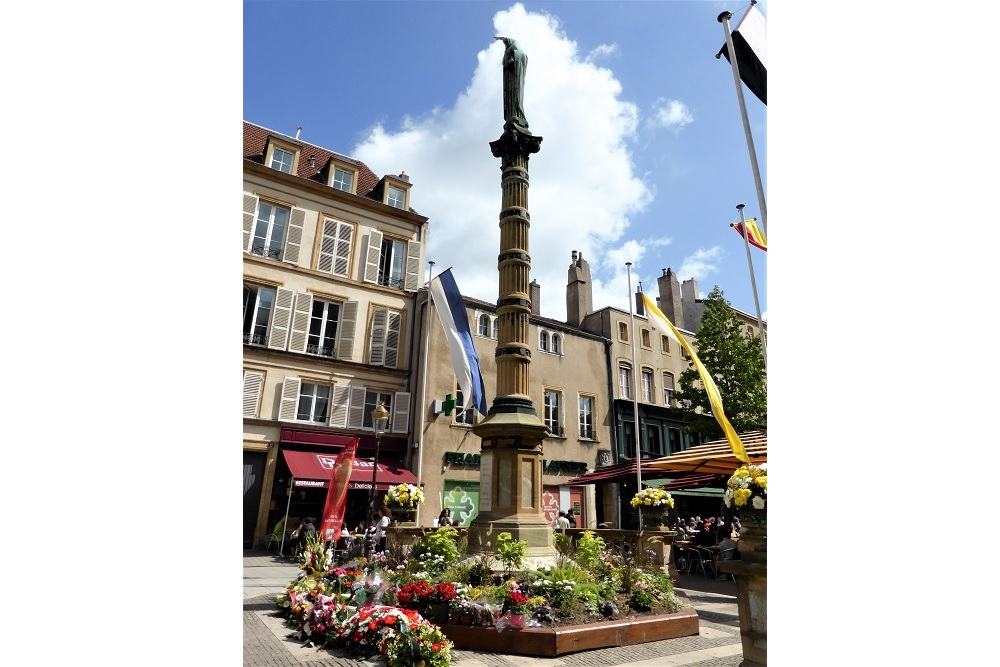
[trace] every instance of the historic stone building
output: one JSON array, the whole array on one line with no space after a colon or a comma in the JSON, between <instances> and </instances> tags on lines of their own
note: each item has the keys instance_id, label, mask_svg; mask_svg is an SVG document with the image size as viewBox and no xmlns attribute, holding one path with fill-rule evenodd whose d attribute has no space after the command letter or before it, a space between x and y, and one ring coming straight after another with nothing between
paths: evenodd
<instances>
[{"instance_id":1,"label":"historic stone building","mask_svg":"<svg viewBox=\"0 0 1000 667\"><path fill-rule=\"evenodd\" d=\"M416 481L403 460L410 448L410 372L414 298L422 280L428 221L411 208L411 182L406 174L378 176L360 161L244 121L243 150L243 378L244 547L264 544L272 527L287 511L292 518L321 515L332 458L355 437L360 439L346 515L352 527L365 518L376 441L370 413L380 401L391 413L384 437L380 437L378 487L387 488L390 482Z\"/></svg>"}]
</instances>

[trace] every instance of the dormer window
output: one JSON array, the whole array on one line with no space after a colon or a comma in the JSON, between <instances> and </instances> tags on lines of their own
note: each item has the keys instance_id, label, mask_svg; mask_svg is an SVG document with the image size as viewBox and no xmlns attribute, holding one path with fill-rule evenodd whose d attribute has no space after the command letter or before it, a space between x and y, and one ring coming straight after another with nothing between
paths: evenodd
<instances>
[{"instance_id":1,"label":"dormer window","mask_svg":"<svg viewBox=\"0 0 1000 667\"><path fill-rule=\"evenodd\" d=\"M335 168L332 187L347 192L352 192L354 174L339 168Z\"/></svg>"},{"instance_id":2,"label":"dormer window","mask_svg":"<svg viewBox=\"0 0 1000 667\"><path fill-rule=\"evenodd\" d=\"M331 158L326 167L327 186L349 193L356 194L356 186L358 179L358 168L351 164Z\"/></svg>"},{"instance_id":3,"label":"dormer window","mask_svg":"<svg viewBox=\"0 0 1000 667\"><path fill-rule=\"evenodd\" d=\"M297 173L297 165L300 151L300 147L289 142L280 140L272 136L267 141L264 164L271 168L281 172L293 175Z\"/></svg>"},{"instance_id":4,"label":"dormer window","mask_svg":"<svg viewBox=\"0 0 1000 667\"><path fill-rule=\"evenodd\" d=\"M401 188L391 186L387 187L386 203L391 206L402 209L405 209L406 192Z\"/></svg>"}]
</instances>

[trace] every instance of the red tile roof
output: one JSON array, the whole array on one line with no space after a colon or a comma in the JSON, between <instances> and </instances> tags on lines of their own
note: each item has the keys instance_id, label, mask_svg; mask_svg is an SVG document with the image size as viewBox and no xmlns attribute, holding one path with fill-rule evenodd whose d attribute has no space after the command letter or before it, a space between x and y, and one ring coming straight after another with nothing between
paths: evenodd
<instances>
[{"instance_id":1,"label":"red tile roof","mask_svg":"<svg viewBox=\"0 0 1000 667\"><path fill-rule=\"evenodd\" d=\"M243 132L243 158L261 162L269 135L301 147L297 176L312 180L318 180L318 174L332 156L359 168L357 188L357 194L369 198L380 179L367 165L357 160L299 140L275 131L244 121ZM309 156L315 156L315 166L310 166Z\"/></svg>"}]
</instances>

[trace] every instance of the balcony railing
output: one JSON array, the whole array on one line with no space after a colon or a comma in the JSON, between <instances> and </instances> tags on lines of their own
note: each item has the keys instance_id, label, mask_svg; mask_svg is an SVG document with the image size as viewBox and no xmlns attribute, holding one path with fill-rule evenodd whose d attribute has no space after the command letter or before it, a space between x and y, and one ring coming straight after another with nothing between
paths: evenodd
<instances>
[{"instance_id":1,"label":"balcony railing","mask_svg":"<svg viewBox=\"0 0 1000 667\"><path fill-rule=\"evenodd\" d=\"M251 345L266 345L266 336L262 334L255 334L243 333L243 343Z\"/></svg>"},{"instance_id":2,"label":"balcony railing","mask_svg":"<svg viewBox=\"0 0 1000 667\"><path fill-rule=\"evenodd\" d=\"M403 289L404 283L403 278L399 277L394 278L389 275L380 274L378 280L378 284L387 287L395 289Z\"/></svg>"},{"instance_id":3,"label":"balcony railing","mask_svg":"<svg viewBox=\"0 0 1000 667\"><path fill-rule=\"evenodd\" d=\"M334 347L330 346L308 345L306 349L307 353L331 358L336 356Z\"/></svg>"},{"instance_id":4,"label":"balcony railing","mask_svg":"<svg viewBox=\"0 0 1000 667\"><path fill-rule=\"evenodd\" d=\"M251 245L250 253L259 256L280 261L281 259L282 253L281 249L270 249L258 244Z\"/></svg>"}]
</instances>

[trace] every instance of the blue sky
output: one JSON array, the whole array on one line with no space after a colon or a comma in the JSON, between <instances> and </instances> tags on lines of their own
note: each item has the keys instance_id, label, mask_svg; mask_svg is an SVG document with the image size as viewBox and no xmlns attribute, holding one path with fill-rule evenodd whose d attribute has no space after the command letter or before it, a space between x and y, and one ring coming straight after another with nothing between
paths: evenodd
<instances>
[{"instance_id":1,"label":"blue sky","mask_svg":"<svg viewBox=\"0 0 1000 667\"><path fill-rule=\"evenodd\" d=\"M566 272L575 249L591 263L595 305L628 308L626 262L632 261L632 286L656 293L656 279L668 266L682 279L696 278L702 297L718 284L734 307L756 314L743 240L728 224L739 220L736 205L744 202L747 218L760 213L730 65L714 57L725 39L717 14L729 9L734 27L748 5L708 1L646 2L473 2L440 0L412 2L245 2L243 8L243 119L292 136L300 126L302 140L364 160L377 174L407 172L414 184L410 205L431 220L428 254L437 271L452 266L463 293L491 302L497 298L495 257L498 250L499 164L487 147L502 131L500 45L492 36L503 34L516 38L529 56L524 107L533 132L544 137L540 153L530 157L530 188L532 277L541 284L541 313L564 319ZM766 194L766 106L746 91L751 128ZM767 316L766 253L751 248L761 311Z\"/></svg>"}]
</instances>

